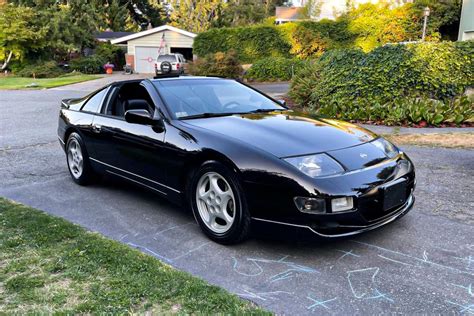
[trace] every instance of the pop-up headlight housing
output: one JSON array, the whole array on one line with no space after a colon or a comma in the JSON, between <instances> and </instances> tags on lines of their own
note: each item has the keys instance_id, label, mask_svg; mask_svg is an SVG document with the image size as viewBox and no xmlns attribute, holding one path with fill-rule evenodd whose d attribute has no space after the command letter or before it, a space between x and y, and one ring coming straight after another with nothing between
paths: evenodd
<instances>
[{"instance_id":1,"label":"pop-up headlight housing","mask_svg":"<svg viewBox=\"0 0 474 316\"><path fill-rule=\"evenodd\" d=\"M291 164L299 170L305 174L313 178L331 175L342 173L344 170L342 166L336 161L329 156L325 154L317 154L313 155L303 156L297 157L285 158L285 160Z\"/></svg>"},{"instance_id":2,"label":"pop-up headlight housing","mask_svg":"<svg viewBox=\"0 0 474 316\"><path fill-rule=\"evenodd\" d=\"M371 144L372 144L384 152L387 156L387 157L392 158L399 154L399 151L396 146L392 144L392 143L381 137L371 142Z\"/></svg>"}]
</instances>

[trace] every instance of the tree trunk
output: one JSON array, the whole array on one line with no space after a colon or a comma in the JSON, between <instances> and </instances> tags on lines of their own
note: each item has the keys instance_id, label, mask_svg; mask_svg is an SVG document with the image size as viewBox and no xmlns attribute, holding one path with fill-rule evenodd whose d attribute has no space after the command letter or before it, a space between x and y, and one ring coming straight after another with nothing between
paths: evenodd
<instances>
[{"instance_id":1,"label":"tree trunk","mask_svg":"<svg viewBox=\"0 0 474 316\"><path fill-rule=\"evenodd\" d=\"M7 58L1 67L1 69L0 70L3 71L6 69L13 55L13 51L10 51L10 52Z\"/></svg>"}]
</instances>

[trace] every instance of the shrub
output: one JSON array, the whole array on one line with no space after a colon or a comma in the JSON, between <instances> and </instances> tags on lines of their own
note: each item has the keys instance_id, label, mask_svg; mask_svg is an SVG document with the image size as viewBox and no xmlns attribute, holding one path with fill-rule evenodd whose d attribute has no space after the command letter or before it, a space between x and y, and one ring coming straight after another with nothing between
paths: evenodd
<instances>
[{"instance_id":1,"label":"shrub","mask_svg":"<svg viewBox=\"0 0 474 316\"><path fill-rule=\"evenodd\" d=\"M26 65L23 69L16 72L16 75L23 77L48 78L51 78L60 76L65 73L56 65L58 64L54 61L48 61L43 63L30 65Z\"/></svg>"},{"instance_id":2,"label":"shrub","mask_svg":"<svg viewBox=\"0 0 474 316\"><path fill-rule=\"evenodd\" d=\"M226 28L212 29L206 32L201 33L194 39L193 50L199 57L206 56L211 53L235 51L239 61L243 63L251 63L259 59L267 57L289 57L290 44L282 38L281 33L273 26L252 26L250 27Z\"/></svg>"},{"instance_id":3,"label":"shrub","mask_svg":"<svg viewBox=\"0 0 474 316\"><path fill-rule=\"evenodd\" d=\"M245 75L245 77L251 79L259 81L275 81L280 80L287 81L291 79L295 73L302 69L306 62L299 60L295 59L291 59L279 57L269 57L267 58L261 59L254 63L249 69Z\"/></svg>"},{"instance_id":4,"label":"shrub","mask_svg":"<svg viewBox=\"0 0 474 316\"><path fill-rule=\"evenodd\" d=\"M124 52L120 47L113 45L109 43L99 43L95 51L95 54L107 62L111 62L112 64L116 65L117 69L122 69L124 65L125 61L125 54Z\"/></svg>"},{"instance_id":5,"label":"shrub","mask_svg":"<svg viewBox=\"0 0 474 316\"><path fill-rule=\"evenodd\" d=\"M70 69L74 71L78 71L85 74L94 74L103 73L103 66L108 60L102 56L98 55L93 55L88 57L82 57L75 59L71 60L70 65Z\"/></svg>"},{"instance_id":6,"label":"shrub","mask_svg":"<svg viewBox=\"0 0 474 316\"><path fill-rule=\"evenodd\" d=\"M218 52L214 54L210 54L205 57L197 59L197 60L190 64L189 70L191 74L195 75L208 76L215 76L233 78L237 78L241 76L243 70L238 60L236 52L232 50L226 53Z\"/></svg>"},{"instance_id":7,"label":"shrub","mask_svg":"<svg viewBox=\"0 0 474 316\"><path fill-rule=\"evenodd\" d=\"M460 98L466 89L474 84L474 53L474 42L456 43L444 42L442 43L424 43L405 45L388 45L378 48L367 54L357 50L336 50L326 53L314 63L297 73L292 83L290 94L296 103L307 106L322 114L348 119L363 120L381 120L391 123L402 120L415 123L423 120L434 125L444 122L460 123L472 119L472 112L466 110L466 103L471 102ZM454 108L460 108L457 118L450 115ZM464 106L455 105L457 101Z\"/></svg>"},{"instance_id":8,"label":"shrub","mask_svg":"<svg viewBox=\"0 0 474 316\"><path fill-rule=\"evenodd\" d=\"M354 37L352 33L348 31L348 23L346 19L339 19L335 21L326 19L317 22L311 21L306 21L295 23L288 23L281 26L279 28L284 37L291 46L290 53L297 58L304 59L316 57L320 56L321 54L330 49L350 47L354 41Z\"/></svg>"}]
</instances>

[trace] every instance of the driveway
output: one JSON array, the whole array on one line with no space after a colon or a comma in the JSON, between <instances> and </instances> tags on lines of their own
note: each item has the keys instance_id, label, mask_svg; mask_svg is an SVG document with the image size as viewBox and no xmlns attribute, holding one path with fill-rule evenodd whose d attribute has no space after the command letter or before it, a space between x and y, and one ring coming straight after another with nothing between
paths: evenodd
<instances>
[{"instance_id":1,"label":"driveway","mask_svg":"<svg viewBox=\"0 0 474 316\"><path fill-rule=\"evenodd\" d=\"M255 226L253 238L243 244L227 247L211 242L202 235L190 212L175 206L147 191L109 177L97 185L82 187L74 184L68 174L63 153L56 138L57 114L61 98L84 95L85 91L78 91L77 84L72 91L67 88L36 91L1 91L0 99L0 195L46 211L139 249L168 263L177 268L192 273L275 312L289 314L342 314L417 313L474 314L474 199L472 193L474 174L474 150L404 147L416 164L418 177L417 200L414 209L402 219L382 229L348 239L322 240L301 231L272 226ZM88 82L88 89L94 89L101 82Z\"/></svg>"}]
</instances>

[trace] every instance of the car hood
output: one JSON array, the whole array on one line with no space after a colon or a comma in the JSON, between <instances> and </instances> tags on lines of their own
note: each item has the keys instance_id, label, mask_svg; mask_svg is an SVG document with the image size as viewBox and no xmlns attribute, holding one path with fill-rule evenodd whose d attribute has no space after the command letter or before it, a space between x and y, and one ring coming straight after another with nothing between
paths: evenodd
<instances>
[{"instance_id":1,"label":"car hood","mask_svg":"<svg viewBox=\"0 0 474 316\"><path fill-rule=\"evenodd\" d=\"M231 137L259 148L279 157L297 156L315 153L326 152L358 145L368 142L376 137L374 133L352 124L341 121L317 118L304 114L293 112L287 112L283 114L279 112L272 113L236 115L229 116L186 120L181 122Z\"/></svg>"}]
</instances>

